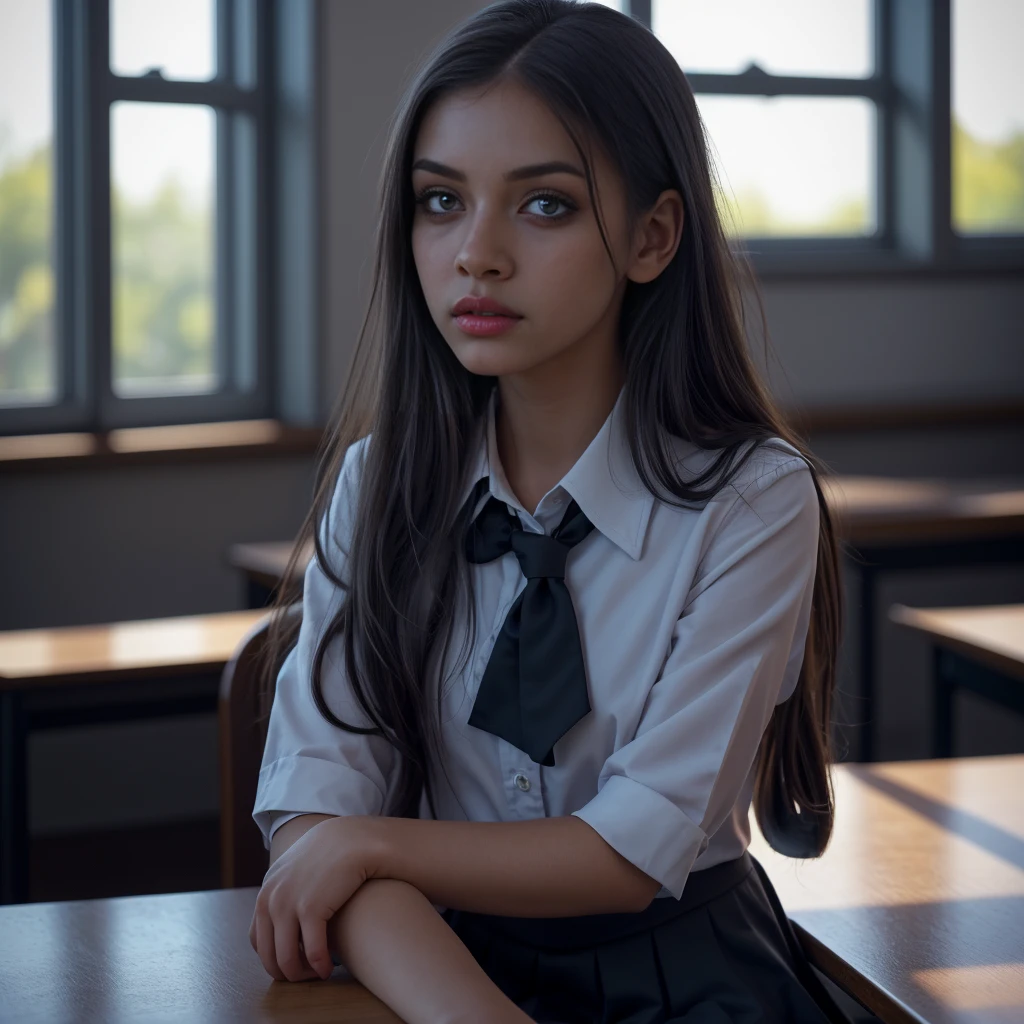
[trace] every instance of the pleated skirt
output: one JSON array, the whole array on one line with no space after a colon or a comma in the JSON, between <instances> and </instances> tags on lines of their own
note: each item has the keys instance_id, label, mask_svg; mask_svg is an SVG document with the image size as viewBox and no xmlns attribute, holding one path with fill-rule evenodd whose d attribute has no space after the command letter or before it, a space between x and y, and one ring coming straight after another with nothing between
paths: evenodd
<instances>
[{"instance_id":1,"label":"pleated skirt","mask_svg":"<svg viewBox=\"0 0 1024 1024\"><path fill-rule=\"evenodd\" d=\"M690 874L680 900L657 898L643 912L560 918L515 918L446 909L444 917L496 985L533 1020L547 1024L782 1024L851 1024L811 969L763 867L747 852L739 858Z\"/></svg>"}]
</instances>

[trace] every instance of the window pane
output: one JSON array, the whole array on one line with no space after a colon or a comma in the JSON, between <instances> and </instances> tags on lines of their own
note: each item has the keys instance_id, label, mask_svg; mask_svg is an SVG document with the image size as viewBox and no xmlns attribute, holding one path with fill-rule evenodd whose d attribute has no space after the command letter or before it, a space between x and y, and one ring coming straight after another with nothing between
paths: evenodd
<instances>
[{"instance_id":1,"label":"window pane","mask_svg":"<svg viewBox=\"0 0 1024 1024\"><path fill-rule=\"evenodd\" d=\"M110 63L112 72L126 76L138 76L155 67L161 68L165 79L206 80L212 78L215 72L215 0L110 0Z\"/></svg>"},{"instance_id":2,"label":"window pane","mask_svg":"<svg viewBox=\"0 0 1024 1024\"><path fill-rule=\"evenodd\" d=\"M51 402L56 399L56 369L54 345L53 194L53 79L51 5L41 0L0 0L0 163L0 405Z\"/></svg>"},{"instance_id":3,"label":"window pane","mask_svg":"<svg viewBox=\"0 0 1024 1024\"><path fill-rule=\"evenodd\" d=\"M115 393L125 396L195 393L216 389L214 266L215 241L214 192L215 115L213 109L201 106L130 103L124 102L111 106L113 309L113 385Z\"/></svg>"},{"instance_id":4,"label":"window pane","mask_svg":"<svg viewBox=\"0 0 1024 1024\"><path fill-rule=\"evenodd\" d=\"M869 77L874 71L871 0L832 0L826 3L817 0L716 0L652 0L652 29L687 71L739 73L754 61L764 70L775 74L841 77Z\"/></svg>"},{"instance_id":5,"label":"window pane","mask_svg":"<svg viewBox=\"0 0 1024 1024\"><path fill-rule=\"evenodd\" d=\"M723 190L718 200L733 234L753 236L853 236L874 234L876 228L874 168L875 162L875 112L873 103L862 98L744 97L700 95L696 96Z\"/></svg>"},{"instance_id":6,"label":"window pane","mask_svg":"<svg viewBox=\"0 0 1024 1024\"><path fill-rule=\"evenodd\" d=\"M952 126L953 218L954 229L962 233L1024 233L1024 67L1019 56L1024 35L1024 4L1019 0L956 0L953 6Z\"/></svg>"}]
</instances>

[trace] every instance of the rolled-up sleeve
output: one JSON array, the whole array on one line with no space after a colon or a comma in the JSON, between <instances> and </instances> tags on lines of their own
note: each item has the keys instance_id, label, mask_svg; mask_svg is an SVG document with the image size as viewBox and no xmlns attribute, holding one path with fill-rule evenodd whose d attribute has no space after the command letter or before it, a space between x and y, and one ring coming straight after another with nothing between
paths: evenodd
<instances>
[{"instance_id":1,"label":"rolled-up sleeve","mask_svg":"<svg viewBox=\"0 0 1024 1024\"><path fill-rule=\"evenodd\" d=\"M395 750L383 737L350 733L325 721L314 703L311 688L312 666L317 644L344 601L344 592L329 580L314 555L305 573L301 626L296 646L290 651L278 675L253 813L268 849L273 829L298 814L362 815L381 814L394 768ZM347 582L347 565L358 481L366 438L348 448L329 511L319 528L326 556L335 575ZM341 635L330 643L322 667L322 688L327 705L336 716L348 724L364 727L372 725L354 699L344 663Z\"/></svg>"},{"instance_id":2,"label":"rolled-up sleeve","mask_svg":"<svg viewBox=\"0 0 1024 1024\"><path fill-rule=\"evenodd\" d=\"M816 565L819 525L818 503L811 474L803 459L790 458L734 492L732 502L723 503L674 630L666 662L650 692L634 738L614 752L603 765L596 795L574 814L588 823L617 851L679 899L693 863L732 811L751 769L763 733L778 702L788 696L803 659Z\"/></svg>"}]
</instances>

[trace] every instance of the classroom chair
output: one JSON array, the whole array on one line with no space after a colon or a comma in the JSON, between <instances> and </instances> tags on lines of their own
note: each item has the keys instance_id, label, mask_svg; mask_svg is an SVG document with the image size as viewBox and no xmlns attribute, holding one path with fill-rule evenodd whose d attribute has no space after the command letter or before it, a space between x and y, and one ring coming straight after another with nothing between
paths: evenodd
<instances>
[{"instance_id":1,"label":"classroom chair","mask_svg":"<svg viewBox=\"0 0 1024 1024\"><path fill-rule=\"evenodd\" d=\"M219 734L221 825L221 887L229 888L261 885L269 864L268 852L264 849L262 836L252 817L268 723L269 705L265 706L260 691L260 680L269 633L270 615L257 623L240 643L222 675L219 697ZM285 611L286 621L290 623L301 617L302 604L299 600ZM274 676L281 667L279 663L274 665Z\"/></svg>"}]
</instances>

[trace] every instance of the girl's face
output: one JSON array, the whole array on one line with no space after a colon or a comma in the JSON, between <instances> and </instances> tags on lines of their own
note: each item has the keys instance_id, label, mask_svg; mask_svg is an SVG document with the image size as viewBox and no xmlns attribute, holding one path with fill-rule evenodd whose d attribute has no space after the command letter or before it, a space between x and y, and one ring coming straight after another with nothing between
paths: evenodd
<instances>
[{"instance_id":1,"label":"girl's face","mask_svg":"<svg viewBox=\"0 0 1024 1024\"><path fill-rule=\"evenodd\" d=\"M435 323L465 369L480 375L525 374L555 360L565 373L592 357L595 346L612 353L631 252L624 187L617 172L602 153L592 154L594 183L615 267L603 243L577 150L561 123L538 97L513 81L505 80L487 89L454 93L438 101L426 114L414 147L412 184L417 200L412 232L413 255L424 295ZM490 299L514 316L482 316L480 310L456 308L465 299Z\"/></svg>"}]
</instances>

